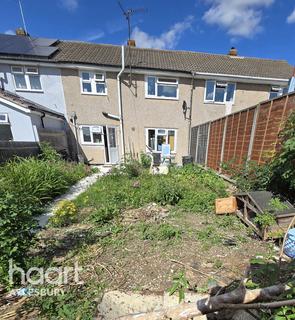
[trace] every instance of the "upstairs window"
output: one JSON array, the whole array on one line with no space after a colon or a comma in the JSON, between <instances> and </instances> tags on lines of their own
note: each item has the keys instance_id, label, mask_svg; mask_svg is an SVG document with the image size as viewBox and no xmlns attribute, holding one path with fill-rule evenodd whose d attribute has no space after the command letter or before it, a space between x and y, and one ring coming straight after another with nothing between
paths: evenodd
<instances>
[{"instance_id":1,"label":"upstairs window","mask_svg":"<svg viewBox=\"0 0 295 320\"><path fill-rule=\"evenodd\" d=\"M103 128L100 126L93 126L83 125L80 127L81 131L81 140L83 144L103 145Z\"/></svg>"},{"instance_id":2,"label":"upstairs window","mask_svg":"<svg viewBox=\"0 0 295 320\"><path fill-rule=\"evenodd\" d=\"M175 152L176 150L176 130L172 129L162 129L158 128L160 129L147 129L147 144L153 151L157 152L161 152L162 150L162 145L165 144L169 144L171 152Z\"/></svg>"},{"instance_id":3,"label":"upstairs window","mask_svg":"<svg viewBox=\"0 0 295 320\"><path fill-rule=\"evenodd\" d=\"M11 69L15 84L16 90L35 91L42 91L42 89L39 72L37 67L30 67L16 66L12 66Z\"/></svg>"},{"instance_id":4,"label":"upstairs window","mask_svg":"<svg viewBox=\"0 0 295 320\"><path fill-rule=\"evenodd\" d=\"M0 124L8 124L9 123L8 118L8 114L4 113L0 113Z\"/></svg>"},{"instance_id":5,"label":"upstairs window","mask_svg":"<svg viewBox=\"0 0 295 320\"><path fill-rule=\"evenodd\" d=\"M205 94L204 101L207 102L224 104L228 102L234 103L234 99L236 87L236 83L230 83L219 81L208 80L206 83Z\"/></svg>"},{"instance_id":6,"label":"upstairs window","mask_svg":"<svg viewBox=\"0 0 295 320\"><path fill-rule=\"evenodd\" d=\"M105 73L100 73L83 71L81 73L81 87L82 93L87 94L107 95L107 91L105 77Z\"/></svg>"},{"instance_id":7,"label":"upstairs window","mask_svg":"<svg viewBox=\"0 0 295 320\"><path fill-rule=\"evenodd\" d=\"M282 96L284 94L288 93L288 87L282 87L276 86L272 86L270 90L270 92L269 99L273 99L277 97Z\"/></svg>"},{"instance_id":8,"label":"upstairs window","mask_svg":"<svg viewBox=\"0 0 295 320\"><path fill-rule=\"evenodd\" d=\"M157 97L169 99L178 99L178 80L174 78L167 78L151 76L146 77L146 97L152 97L156 98Z\"/></svg>"}]
</instances>

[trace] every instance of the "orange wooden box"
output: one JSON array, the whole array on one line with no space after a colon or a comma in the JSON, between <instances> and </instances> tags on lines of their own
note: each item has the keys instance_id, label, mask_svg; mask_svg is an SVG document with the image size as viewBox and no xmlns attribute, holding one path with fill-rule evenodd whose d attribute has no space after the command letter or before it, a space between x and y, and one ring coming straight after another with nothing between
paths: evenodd
<instances>
[{"instance_id":1,"label":"orange wooden box","mask_svg":"<svg viewBox=\"0 0 295 320\"><path fill-rule=\"evenodd\" d=\"M215 200L215 213L218 214L235 213L237 209L237 201L235 197L231 196L232 197L224 198L220 198Z\"/></svg>"}]
</instances>

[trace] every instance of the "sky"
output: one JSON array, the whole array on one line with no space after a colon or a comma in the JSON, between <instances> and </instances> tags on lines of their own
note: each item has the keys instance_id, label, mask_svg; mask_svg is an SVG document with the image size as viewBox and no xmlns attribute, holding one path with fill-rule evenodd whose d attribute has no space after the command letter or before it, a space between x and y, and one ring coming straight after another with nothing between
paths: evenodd
<instances>
[{"instance_id":1,"label":"sky","mask_svg":"<svg viewBox=\"0 0 295 320\"><path fill-rule=\"evenodd\" d=\"M284 59L295 66L295 0L121 0L122 6L126 9L142 9L132 15L132 37L138 47L147 47L164 49L181 50L226 54L232 46L237 47L239 55L275 59ZM118 0L21 0L27 28L30 35L34 37L42 37L92 42L96 43L125 44L128 37L127 23L118 4ZM15 29L23 25L19 8L18 0L1 0L0 19L0 33L13 34Z\"/></svg>"}]
</instances>

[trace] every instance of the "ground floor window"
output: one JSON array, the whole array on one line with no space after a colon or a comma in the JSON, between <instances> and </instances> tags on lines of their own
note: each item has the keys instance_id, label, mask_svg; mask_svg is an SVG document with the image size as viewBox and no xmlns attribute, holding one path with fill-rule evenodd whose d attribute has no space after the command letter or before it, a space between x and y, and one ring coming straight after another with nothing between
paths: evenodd
<instances>
[{"instance_id":1,"label":"ground floor window","mask_svg":"<svg viewBox=\"0 0 295 320\"><path fill-rule=\"evenodd\" d=\"M86 125L81 125L80 127L81 135L81 139L82 143L87 144L99 145L103 145L103 128L102 126Z\"/></svg>"},{"instance_id":2,"label":"ground floor window","mask_svg":"<svg viewBox=\"0 0 295 320\"><path fill-rule=\"evenodd\" d=\"M147 145L154 151L159 152L163 151L162 150L162 145L165 144L169 144L170 146L171 152L176 152L176 130L174 129L151 128L146 130Z\"/></svg>"},{"instance_id":3,"label":"ground floor window","mask_svg":"<svg viewBox=\"0 0 295 320\"><path fill-rule=\"evenodd\" d=\"M8 114L6 113L0 113L0 141L12 141L13 139L12 131L11 130L11 126L8 118Z\"/></svg>"}]
</instances>

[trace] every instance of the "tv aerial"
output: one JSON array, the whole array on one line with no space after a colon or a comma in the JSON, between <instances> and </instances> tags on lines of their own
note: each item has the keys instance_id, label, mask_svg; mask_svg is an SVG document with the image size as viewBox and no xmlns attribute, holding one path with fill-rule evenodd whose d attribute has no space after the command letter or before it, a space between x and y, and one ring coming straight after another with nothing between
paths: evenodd
<instances>
[{"instance_id":1,"label":"tv aerial","mask_svg":"<svg viewBox=\"0 0 295 320\"><path fill-rule=\"evenodd\" d=\"M134 9L130 8L126 10L125 10L120 1L118 1L118 4L122 11L122 12L126 19L128 24L128 40L132 39L131 38L131 17L136 13L145 12L148 10L145 8L140 8Z\"/></svg>"}]
</instances>

